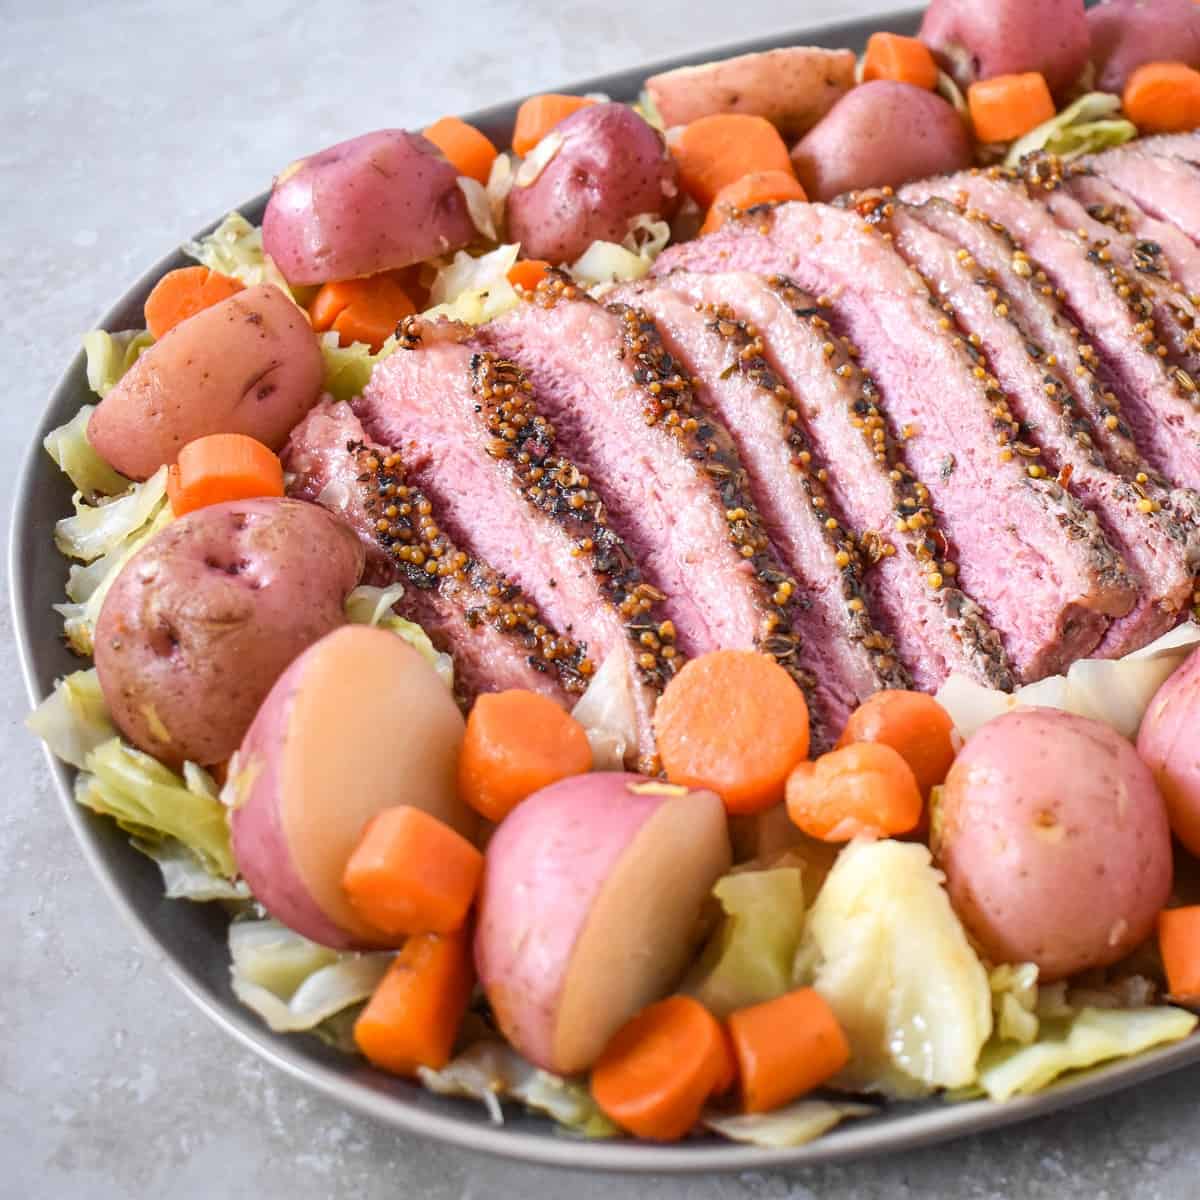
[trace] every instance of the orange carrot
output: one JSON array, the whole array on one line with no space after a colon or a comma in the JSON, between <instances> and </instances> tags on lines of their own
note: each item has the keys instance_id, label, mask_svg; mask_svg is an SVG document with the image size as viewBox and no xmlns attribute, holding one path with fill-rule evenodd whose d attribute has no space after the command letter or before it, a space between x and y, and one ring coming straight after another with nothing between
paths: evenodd
<instances>
[{"instance_id":1,"label":"orange carrot","mask_svg":"<svg viewBox=\"0 0 1200 1200\"><path fill-rule=\"evenodd\" d=\"M711 233L736 214L760 205L786 201L806 201L808 196L791 171L769 170L749 173L718 191L700 232Z\"/></svg>"},{"instance_id":2,"label":"orange carrot","mask_svg":"<svg viewBox=\"0 0 1200 1200\"><path fill-rule=\"evenodd\" d=\"M482 184L486 184L494 161L498 153L495 146L480 130L456 117L447 115L422 131L424 136L438 147L460 174L474 179Z\"/></svg>"},{"instance_id":3,"label":"orange carrot","mask_svg":"<svg viewBox=\"0 0 1200 1200\"><path fill-rule=\"evenodd\" d=\"M470 711L460 757L458 782L460 795L488 820L497 822L531 794L563 778L585 773L592 768L592 752L583 727L550 698L530 691L512 690L480 695Z\"/></svg>"},{"instance_id":4,"label":"orange carrot","mask_svg":"<svg viewBox=\"0 0 1200 1200\"><path fill-rule=\"evenodd\" d=\"M897 751L880 742L856 742L821 756L816 762L799 763L787 781L787 809L792 822L807 835L828 842L847 842L859 835L885 837L911 832L920 823L924 804L912 770Z\"/></svg>"},{"instance_id":5,"label":"orange carrot","mask_svg":"<svg viewBox=\"0 0 1200 1200\"><path fill-rule=\"evenodd\" d=\"M432 815L412 806L396 806L380 813L368 823L343 872L342 886L352 905L365 922L384 933L392 936L454 932L462 927L475 896L483 869L483 856L469 841Z\"/></svg>"},{"instance_id":6,"label":"orange carrot","mask_svg":"<svg viewBox=\"0 0 1200 1200\"><path fill-rule=\"evenodd\" d=\"M393 334L398 323L416 311L412 300L393 272L385 272L373 276L323 284L310 304L309 313L314 329L320 333L331 329L339 333L339 343L344 346L356 342L364 343L377 352L385 340Z\"/></svg>"},{"instance_id":7,"label":"orange carrot","mask_svg":"<svg viewBox=\"0 0 1200 1200\"><path fill-rule=\"evenodd\" d=\"M729 1087L733 1077L733 1060L727 1037L719 1022L696 1000L678 994L643 1009L616 1033L593 1068L590 1087L595 1101L612 1121L641 1138L670 1142L682 1137L694 1126L707 1099Z\"/></svg>"},{"instance_id":8,"label":"orange carrot","mask_svg":"<svg viewBox=\"0 0 1200 1200\"><path fill-rule=\"evenodd\" d=\"M441 1069L448 1061L474 985L470 939L461 933L449 935L425 934L408 939L354 1025L354 1040L371 1064L398 1075L415 1075L418 1066Z\"/></svg>"},{"instance_id":9,"label":"orange carrot","mask_svg":"<svg viewBox=\"0 0 1200 1200\"><path fill-rule=\"evenodd\" d=\"M1168 990L1171 997L1185 1003L1200 1003L1200 905L1160 911L1157 923L1160 952L1167 978Z\"/></svg>"},{"instance_id":10,"label":"orange carrot","mask_svg":"<svg viewBox=\"0 0 1200 1200\"><path fill-rule=\"evenodd\" d=\"M658 703L654 720L660 758L669 781L693 787L710 788L722 796L729 813L753 813L782 800L789 772L806 757L809 747L809 720L805 697L791 676L770 657L753 651L721 650L692 659L669 683Z\"/></svg>"},{"instance_id":11,"label":"orange carrot","mask_svg":"<svg viewBox=\"0 0 1200 1200\"><path fill-rule=\"evenodd\" d=\"M170 466L168 473L168 495L174 515L180 516L200 508L233 500L284 495L283 469L278 456L256 439L242 434L215 434L203 437L186 444L179 453L177 463Z\"/></svg>"},{"instance_id":12,"label":"orange carrot","mask_svg":"<svg viewBox=\"0 0 1200 1200\"><path fill-rule=\"evenodd\" d=\"M532 292L545 277L550 268L550 263L536 258L517 261L509 271L507 276L508 280L514 287L519 288Z\"/></svg>"},{"instance_id":13,"label":"orange carrot","mask_svg":"<svg viewBox=\"0 0 1200 1200\"><path fill-rule=\"evenodd\" d=\"M525 156L558 124L573 113L596 102L586 97L548 93L531 97L523 102L518 110L512 138L512 148L518 155Z\"/></svg>"},{"instance_id":14,"label":"orange carrot","mask_svg":"<svg viewBox=\"0 0 1200 1200\"><path fill-rule=\"evenodd\" d=\"M906 83L928 90L934 90L938 81L938 67L928 47L918 39L887 32L876 32L869 38L863 68L863 82L880 79Z\"/></svg>"},{"instance_id":15,"label":"orange carrot","mask_svg":"<svg viewBox=\"0 0 1200 1200\"><path fill-rule=\"evenodd\" d=\"M1141 65L1128 78L1123 97L1123 107L1126 115L1142 133L1186 132L1200 127L1200 72L1179 62L1158 62Z\"/></svg>"},{"instance_id":16,"label":"orange carrot","mask_svg":"<svg viewBox=\"0 0 1200 1200\"><path fill-rule=\"evenodd\" d=\"M709 209L722 189L751 173L776 171L795 176L787 147L775 126L760 116L723 113L702 117L688 124L671 148L679 168L682 187L702 208Z\"/></svg>"},{"instance_id":17,"label":"orange carrot","mask_svg":"<svg viewBox=\"0 0 1200 1200\"><path fill-rule=\"evenodd\" d=\"M743 1107L747 1113L769 1112L816 1088L840 1071L850 1059L850 1049L845 1035L826 1000L812 988L805 988L730 1014L728 1024L741 1084Z\"/></svg>"},{"instance_id":18,"label":"orange carrot","mask_svg":"<svg viewBox=\"0 0 1200 1200\"><path fill-rule=\"evenodd\" d=\"M927 797L933 787L943 783L956 755L956 736L953 722L947 712L933 697L923 693L886 688L872 695L853 712L838 743L839 747L859 742L876 742L886 744L899 753L912 769L922 796Z\"/></svg>"},{"instance_id":19,"label":"orange carrot","mask_svg":"<svg viewBox=\"0 0 1200 1200\"><path fill-rule=\"evenodd\" d=\"M226 299L242 290L244 286L239 280L213 271L203 266L191 266L170 271L158 281L145 302L144 313L147 328L156 340L160 339L174 327L191 316Z\"/></svg>"},{"instance_id":20,"label":"orange carrot","mask_svg":"<svg viewBox=\"0 0 1200 1200\"><path fill-rule=\"evenodd\" d=\"M1044 76L1036 72L998 76L972 84L968 90L968 106L977 141L986 144L1013 141L1055 116L1055 106Z\"/></svg>"}]
</instances>

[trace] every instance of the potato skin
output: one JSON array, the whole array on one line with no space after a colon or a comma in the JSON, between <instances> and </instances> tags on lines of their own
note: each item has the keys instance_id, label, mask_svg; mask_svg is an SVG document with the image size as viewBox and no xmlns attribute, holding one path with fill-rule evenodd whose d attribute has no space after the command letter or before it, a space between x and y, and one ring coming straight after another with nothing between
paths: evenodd
<instances>
[{"instance_id":1,"label":"potato skin","mask_svg":"<svg viewBox=\"0 0 1200 1200\"><path fill-rule=\"evenodd\" d=\"M1165 800L1172 832L1193 855L1200 856L1200 651L1195 651L1167 680L1155 695L1143 719L1137 742L1137 751L1153 772Z\"/></svg>"},{"instance_id":2,"label":"potato skin","mask_svg":"<svg viewBox=\"0 0 1200 1200\"><path fill-rule=\"evenodd\" d=\"M627 105L617 103L601 103L578 110L555 127L549 137L561 137L562 145L530 185L515 184L506 202L509 239L521 242L523 255L557 264L575 261L596 239L619 243L628 231L629 219L643 213L670 215L678 200L678 171L661 135Z\"/></svg>"},{"instance_id":3,"label":"potato skin","mask_svg":"<svg viewBox=\"0 0 1200 1200\"><path fill-rule=\"evenodd\" d=\"M911 180L955 171L971 165L971 145L965 126L953 106L936 94L909 84L876 79L858 86L837 103L825 118L793 148L791 157L798 178L811 200L828 201L845 192L871 187L896 186Z\"/></svg>"},{"instance_id":4,"label":"potato skin","mask_svg":"<svg viewBox=\"0 0 1200 1200\"><path fill-rule=\"evenodd\" d=\"M968 742L951 769L943 791L935 839L937 856L956 912L985 955L995 963L1035 961L1044 982L1117 961L1151 934L1157 913L1164 906L1172 885L1172 855L1165 806L1150 772L1129 743L1108 726L1058 710L1029 707L987 722Z\"/></svg>"},{"instance_id":5,"label":"potato skin","mask_svg":"<svg viewBox=\"0 0 1200 1200\"><path fill-rule=\"evenodd\" d=\"M1200 7L1192 0L1109 0L1086 13L1091 39L1091 55L1097 71L1096 90L1120 94L1130 74L1143 64L1153 62L1181 62L1193 67L1200 67Z\"/></svg>"},{"instance_id":6,"label":"potato skin","mask_svg":"<svg viewBox=\"0 0 1200 1200\"><path fill-rule=\"evenodd\" d=\"M477 234L458 182L458 173L433 143L420 134L386 128L335 144L294 164L277 179L263 218L263 246L290 284L317 284L399 268L465 247Z\"/></svg>"},{"instance_id":7,"label":"potato skin","mask_svg":"<svg viewBox=\"0 0 1200 1200\"><path fill-rule=\"evenodd\" d=\"M171 523L126 564L105 598L95 632L95 660L103 693L118 727L133 744L174 767L187 760L206 765L222 762L234 752L273 683L294 658L329 631L345 623L343 600L360 578L365 554L353 530L327 511L300 501L273 498L232 502L200 509Z\"/></svg>"},{"instance_id":8,"label":"potato skin","mask_svg":"<svg viewBox=\"0 0 1200 1200\"><path fill-rule=\"evenodd\" d=\"M216 433L240 433L252 436L276 451L318 398L323 377L323 361L318 343L304 314L277 286L267 284L249 288L185 320L147 350L102 401L88 422L88 439L99 454L116 469L131 479L145 480L163 465L173 463L182 447L194 439Z\"/></svg>"}]
</instances>

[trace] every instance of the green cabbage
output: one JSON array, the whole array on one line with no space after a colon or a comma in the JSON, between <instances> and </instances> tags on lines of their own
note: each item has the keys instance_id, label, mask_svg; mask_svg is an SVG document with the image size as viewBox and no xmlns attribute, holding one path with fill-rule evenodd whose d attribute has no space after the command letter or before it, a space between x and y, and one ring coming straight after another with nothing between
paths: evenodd
<instances>
[{"instance_id":1,"label":"green cabbage","mask_svg":"<svg viewBox=\"0 0 1200 1200\"><path fill-rule=\"evenodd\" d=\"M323 390L342 402L349 400L361 393L369 381L374 366L393 352L397 344L394 337L389 337L383 344L378 352L372 352L369 346L360 342L354 342L348 347L340 346L338 332L328 331L318 337L324 363Z\"/></svg>"},{"instance_id":2,"label":"green cabbage","mask_svg":"<svg viewBox=\"0 0 1200 1200\"><path fill-rule=\"evenodd\" d=\"M362 585L352 590L346 598L345 607L347 618L351 623L375 626L391 631L409 643L431 664L448 687L453 687L453 661L449 655L438 651L420 626L395 614L392 607L405 591L403 585L398 583L385 588Z\"/></svg>"},{"instance_id":3,"label":"green cabbage","mask_svg":"<svg viewBox=\"0 0 1200 1200\"><path fill-rule=\"evenodd\" d=\"M133 330L111 333L101 330L93 330L83 337L83 346L86 354L88 383L93 392L103 398L133 365L143 351L155 343L152 335L146 330Z\"/></svg>"},{"instance_id":4,"label":"green cabbage","mask_svg":"<svg viewBox=\"0 0 1200 1200\"><path fill-rule=\"evenodd\" d=\"M734 1010L776 998L792 988L792 967L803 929L805 909L801 870L794 867L733 873L719 880L712 891L725 913L683 988L722 1020Z\"/></svg>"},{"instance_id":5,"label":"green cabbage","mask_svg":"<svg viewBox=\"0 0 1200 1200\"><path fill-rule=\"evenodd\" d=\"M130 840L134 847L156 862L162 875L165 895L167 899L182 899L194 902L222 902L242 904L252 899L248 885L241 879L233 879L212 873L185 844L171 837L147 841L135 837Z\"/></svg>"},{"instance_id":6,"label":"green cabbage","mask_svg":"<svg viewBox=\"0 0 1200 1200\"><path fill-rule=\"evenodd\" d=\"M86 436L87 424L96 406L84 405L70 421L52 430L43 441L44 447L56 464L70 479L75 488L86 497L118 494L130 486L130 481L115 471L92 447Z\"/></svg>"},{"instance_id":7,"label":"green cabbage","mask_svg":"<svg viewBox=\"0 0 1200 1200\"><path fill-rule=\"evenodd\" d=\"M263 249L261 228L251 225L239 212L231 212L212 233L183 245L183 252L211 270L237 279L248 287L264 284L273 284L297 300L304 292L300 289L292 289L274 263Z\"/></svg>"},{"instance_id":8,"label":"green cabbage","mask_svg":"<svg viewBox=\"0 0 1200 1200\"><path fill-rule=\"evenodd\" d=\"M670 225L650 214L640 214L632 219L629 231L621 244L603 241L594 241L579 259L567 269L575 281L599 297L614 283L638 281L648 275L657 257L665 247L670 237Z\"/></svg>"},{"instance_id":9,"label":"green cabbage","mask_svg":"<svg viewBox=\"0 0 1200 1200\"><path fill-rule=\"evenodd\" d=\"M97 671L93 669L75 672L57 681L51 693L26 720L26 726L36 735L42 738L56 757L82 770L90 753L118 735L99 684Z\"/></svg>"},{"instance_id":10,"label":"green cabbage","mask_svg":"<svg viewBox=\"0 0 1200 1200\"><path fill-rule=\"evenodd\" d=\"M1039 1029L1038 1001L1039 997L1038 968L1033 962L1016 965L1005 964L995 968L989 973L989 985L992 996L995 1040L1029 1045L1037 1038Z\"/></svg>"},{"instance_id":11,"label":"green cabbage","mask_svg":"<svg viewBox=\"0 0 1200 1200\"><path fill-rule=\"evenodd\" d=\"M439 270L433 282L430 293L431 306L423 315L430 319L443 317L473 325L481 324L515 307L520 299L507 277L518 256L519 245L505 244L482 256L474 257L464 251L457 252L451 262Z\"/></svg>"},{"instance_id":12,"label":"green cabbage","mask_svg":"<svg viewBox=\"0 0 1200 1200\"><path fill-rule=\"evenodd\" d=\"M771 1149L779 1149L801 1146L818 1138L848 1117L873 1115L879 1110L869 1105L820 1099L803 1099L783 1108L763 1114L743 1114L729 1115L715 1111L706 1112L702 1118L703 1125L728 1139Z\"/></svg>"},{"instance_id":13,"label":"green cabbage","mask_svg":"<svg viewBox=\"0 0 1200 1200\"><path fill-rule=\"evenodd\" d=\"M1121 97L1093 91L1085 95L1064 110L1026 134L1012 145L1005 159L1005 166L1017 166L1026 155L1042 151L1068 160L1122 144L1137 137L1137 129L1130 121L1118 116L1121 109Z\"/></svg>"}]
</instances>

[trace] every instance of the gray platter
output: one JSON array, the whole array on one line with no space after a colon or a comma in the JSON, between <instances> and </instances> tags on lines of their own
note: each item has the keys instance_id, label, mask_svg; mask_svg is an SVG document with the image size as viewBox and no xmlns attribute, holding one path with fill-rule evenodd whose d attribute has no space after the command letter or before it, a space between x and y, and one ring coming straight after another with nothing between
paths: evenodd
<instances>
[{"instance_id":1,"label":"gray platter","mask_svg":"<svg viewBox=\"0 0 1200 1200\"><path fill-rule=\"evenodd\" d=\"M438 1096L374 1070L307 1037L274 1035L235 1000L230 988L224 917L218 907L165 900L157 867L133 849L115 825L78 807L71 798L72 769L51 758L50 766L67 818L101 883L138 935L161 954L170 975L205 1014L239 1041L281 1069L359 1113L412 1133L477 1151L544 1164L624 1172L706 1173L835 1162L903 1150L1021 1121L1129 1087L1200 1060L1200 1034L1169 1047L1075 1077L1039 1095L1002 1104L980 1101L951 1105L938 1100L892 1105L873 1117L845 1125L804 1148L769 1151L706 1138L667 1147L623 1141L584 1141L559 1135L548 1121L509 1109L504 1126L491 1125L481 1104ZM54 521L70 512L70 484L40 447L46 431L68 420L90 397L82 352L64 373L29 444L17 490L10 541L13 616L22 668L32 704L49 693L56 678L80 666L62 644L60 623L50 606L62 599L67 567L52 542ZM791 43L861 48L875 29L914 33L920 16L916 11L884 18L810 28L584 81L559 90L605 92L618 99L633 100L645 76L658 70ZM99 325L111 331L141 326L143 300L161 274L188 261L176 250L150 269L105 315ZM507 146L517 105L515 101L465 117ZM266 194L241 207L248 219L260 220Z\"/></svg>"}]
</instances>

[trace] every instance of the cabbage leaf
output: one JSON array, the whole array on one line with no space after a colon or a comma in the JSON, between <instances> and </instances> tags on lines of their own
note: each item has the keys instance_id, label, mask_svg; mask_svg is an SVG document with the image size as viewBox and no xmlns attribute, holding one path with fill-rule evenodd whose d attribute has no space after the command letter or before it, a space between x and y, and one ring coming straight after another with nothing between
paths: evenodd
<instances>
[{"instance_id":1,"label":"cabbage leaf","mask_svg":"<svg viewBox=\"0 0 1200 1200\"><path fill-rule=\"evenodd\" d=\"M628 651L622 646L611 651L590 681L585 691L573 708L572 715L584 728L593 756L593 770L623 771L626 758L638 743L637 713L634 690L639 685L632 679Z\"/></svg>"},{"instance_id":2,"label":"cabbage leaf","mask_svg":"<svg viewBox=\"0 0 1200 1200\"><path fill-rule=\"evenodd\" d=\"M67 475L78 492L89 498L101 495L114 495L130 488L130 481L118 473L94 450L86 436L87 425L96 406L83 405L74 418L49 432L43 442L44 447L58 467Z\"/></svg>"},{"instance_id":3,"label":"cabbage leaf","mask_svg":"<svg viewBox=\"0 0 1200 1200\"><path fill-rule=\"evenodd\" d=\"M704 1112L701 1122L709 1129L728 1139L770 1149L779 1149L800 1146L816 1139L848 1117L863 1117L876 1114L878 1109L866 1104L809 1098L764 1114L728 1114L714 1110Z\"/></svg>"},{"instance_id":4,"label":"cabbage leaf","mask_svg":"<svg viewBox=\"0 0 1200 1200\"><path fill-rule=\"evenodd\" d=\"M146 330L133 330L111 333L101 330L94 330L84 335L83 344L87 361L86 369L89 386L102 399L133 365L144 350L154 344L154 337Z\"/></svg>"},{"instance_id":5,"label":"cabbage leaf","mask_svg":"<svg viewBox=\"0 0 1200 1200\"><path fill-rule=\"evenodd\" d=\"M1099 92L1092 92L1083 96L1061 112L1035 128L1013 143L1005 159L1005 166L1015 167L1028 155L1044 151L1067 160L1120 145L1138 136L1136 126L1120 115L1121 100L1120 96Z\"/></svg>"},{"instance_id":6,"label":"cabbage leaf","mask_svg":"<svg viewBox=\"0 0 1200 1200\"><path fill-rule=\"evenodd\" d=\"M439 268L430 290L431 307L421 315L432 320L442 317L474 325L481 324L514 308L520 299L508 278L508 272L517 260L519 244L505 244L488 253L475 257L464 251L458 251L449 264Z\"/></svg>"},{"instance_id":7,"label":"cabbage leaf","mask_svg":"<svg viewBox=\"0 0 1200 1200\"><path fill-rule=\"evenodd\" d=\"M99 684L98 673L93 669L75 672L57 681L52 692L26 720L26 726L36 735L43 739L54 754L63 761L82 770L90 753L118 735Z\"/></svg>"},{"instance_id":8,"label":"cabbage leaf","mask_svg":"<svg viewBox=\"0 0 1200 1200\"><path fill-rule=\"evenodd\" d=\"M263 249L261 228L253 225L236 211L228 214L213 232L183 245L183 252L211 270L237 279L248 287L264 284L274 284L294 299L299 299L302 289L293 289L272 260Z\"/></svg>"},{"instance_id":9,"label":"cabbage leaf","mask_svg":"<svg viewBox=\"0 0 1200 1200\"><path fill-rule=\"evenodd\" d=\"M341 347L338 332L329 331L320 335L319 342L324 362L323 391L342 401L349 400L361 393L368 383L375 365L390 355L396 348L397 343L394 336L388 338L377 352L373 352L369 346L360 342L353 342L350 346Z\"/></svg>"},{"instance_id":10,"label":"cabbage leaf","mask_svg":"<svg viewBox=\"0 0 1200 1200\"><path fill-rule=\"evenodd\" d=\"M438 651L420 625L398 616L392 608L404 592L403 584L396 583L387 588L362 585L352 590L346 598L345 607L347 618L351 623L379 627L394 633L412 645L435 669L447 687L453 687L453 661L450 655Z\"/></svg>"}]
</instances>

